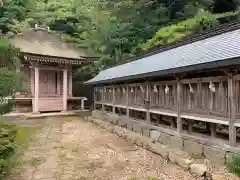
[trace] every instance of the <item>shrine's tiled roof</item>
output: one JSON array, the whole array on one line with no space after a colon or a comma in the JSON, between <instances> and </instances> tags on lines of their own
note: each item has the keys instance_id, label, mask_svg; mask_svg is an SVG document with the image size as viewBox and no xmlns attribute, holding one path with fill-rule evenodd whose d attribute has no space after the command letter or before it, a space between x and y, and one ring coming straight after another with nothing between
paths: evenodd
<instances>
[{"instance_id":1,"label":"shrine's tiled roof","mask_svg":"<svg viewBox=\"0 0 240 180\"><path fill-rule=\"evenodd\" d=\"M13 43L18 49L19 47L21 52L34 54L43 55L49 56L66 58L79 59L85 59L80 57L85 57L87 56L84 51L83 49L79 49L74 47L72 44L62 41L59 35L59 34L56 33L47 29L41 28L36 29L32 28L34 29L30 29L22 34L16 35L12 38Z\"/></svg>"},{"instance_id":2,"label":"shrine's tiled roof","mask_svg":"<svg viewBox=\"0 0 240 180\"><path fill-rule=\"evenodd\" d=\"M178 73L196 70L207 69L226 66L229 65L240 64L240 59L237 58L240 57L240 31L239 27L231 29L226 32L215 34L207 38L206 37L196 41L186 43L183 45L168 48L166 50L151 54L134 61L111 68L101 71L97 76L90 80L85 83L87 84L91 84L108 83L116 81L123 81L131 79L136 79L170 74L171 73Z\"/></svg>"}]
</instances>

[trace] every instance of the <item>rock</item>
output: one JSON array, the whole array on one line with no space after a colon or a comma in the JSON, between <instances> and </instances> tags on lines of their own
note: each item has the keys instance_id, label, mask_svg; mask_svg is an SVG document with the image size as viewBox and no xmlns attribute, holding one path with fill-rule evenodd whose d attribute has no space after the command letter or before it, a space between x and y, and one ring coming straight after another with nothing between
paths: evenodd
<instances>
[{"instance_id":1,"label":"rock","mask_svg":"<svg viewBox=\"0 0 240 180\"><path fill-rule=\"evenodd\" d=\"M192 157L197 158L201 158L203 154L203 145L193 141L188 140L184 140L184 151L188 152Z\"/></svg>"},{"instance_id":2,"label":"rock","mask_svg":"<svg viewBox=\"0 0 240 180\"><path fill-rule=\"evenodd\" d=\"M193 159L183 158L179 158L177 162L177 164L186 170L190 168L190 165L194 163L194 160Z\"/></svg>"},{"instance_id":3,"label":"rock","mask_svg":"<svg viewBox=\"0 0 240 180\"><path fill-rule=\"evenodd\" d=\"M190 167L191 171L199 176L203 176L206 175L207 171L207 167L203 164L191 164Z\"/></svg>"},{"instance_id":4,"label":"rock","mask_svg":"<svg viewBox=\"0 0 240 180\"><path fill-rule=\"evenodd\" d=\"M183 168L185 169L189 169L190 165L194 162L189 155L185 152L181 151L172 150L169 152L169 156L168 156L170 161L173 163L177 164Z\"/></svg>"},{"instance_id":5,"label":"rock","mask_svg":"<svg viewBox=\"0 0 240 180\"><path fill-rule=\"evenodd\" d=\"M158 142L160 136L160 132L155 130L151 130L150 133L150 137L153 141L154 142Z\"/></svg>"},{"instance_id":6,"label":"rock","mask_svg":"<svg viewBox=\"0 0 240 180\"><path fill-rule=\"evenodd\" d=\"M183 149L183 139L179 137L175 136L170 136L170 144L169 145L173 148L182 150L180 149Z\"/></svg>"},{"instance_id":7,"label":"rock","mask_svg":"<svg viewBox=\"0 0 240 180\"><path fill-rule=\"evenodd\" d=\"M159 144L149 143L148 147L148 151L149 150L157 154L158 154L164 158L167 159L169 154L169 150L168 146L163 145Z\"/></svg>"},{"instance_id":8,"label":"rock","mask_svg":"<svg viewBox=\"0 0 240 180\"><path fill-rule=\"evenodd\" d=\"M148 149L149 145L149 144L153 143L152 142L150 138L143 137L142 142L142 146L144 149Z\"/></svg>"},{"instance_id":9,"label":"rock","mask_svg":"<svg viewBox=\"0 0 240 180\"><path fill-rule=\"evenodd\" d=\"M208 159L209 159L211 163L218 165L224 165L225 163L225 157L226 151L219 148L218 148L207 146L202 147L204 148L204 156Z\"/></svg>"}]
</instances>

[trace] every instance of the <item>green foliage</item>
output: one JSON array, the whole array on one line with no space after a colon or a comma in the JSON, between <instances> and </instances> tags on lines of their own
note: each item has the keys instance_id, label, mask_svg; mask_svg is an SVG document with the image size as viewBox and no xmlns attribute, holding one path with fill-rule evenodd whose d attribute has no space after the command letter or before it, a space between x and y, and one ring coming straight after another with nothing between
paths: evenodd
<instances>
[{"instance_id":1,"label":"green foliage","mask_svg":"<svg viewBox=\"0 0 240 180\"><path fill-rule=\"evenodd\" d=\"M166 27L162 28L156 32L156 34L144 44L143 44L139 46L145 51L158 45L163 45L172 43L177 41L183 39L183 38L193 34L198 34L217 25L218 23L217 18L212 14L204 11L199 13L194 17Z\"/></svg>"},{"instance_id":2,"label":"green foliage","mask_svg":"<svg viewBox=\"0 0 240 180\"><path fill-rule=\"evenodd\" d=\"M157 180L157 178L152 176L147 179L149 180Z\"/></svg>"},{"instance_id":3,"label":"green foliage","mask_svg":"<svg viewBox=\"0 0 240 180\"><path fill-rule=\"evenodd\" d=\"M9 124L1 120L0 123L0 179L4 179L3 178L6 174L10 165L10 158L11 156L14 152L16 146L15 145L15 141L17 132L17 128L15 125Z\"/></svg>"},{"instance_id":4,"label":"green foliage","mask_svg":"<svg viewBox=\"0 0 240 180\"><path fill-rule=\"evenodd\" d=\"M142 0L136 1L128 0L124 1L114 0L41 0L4 0L4 5L0 7L0 28L5 33L17 33L25 30L26 28L31 27L36 23L42 26L48 26L53 30L63 32L62 39L68 42L74 42L80 47L87 47L88 53L92 55L99 56L101 60L86 68L80 69L76 75L80 80L94 76L100 70L113 66L120 63L124 63L126 58L138 55L156 45L160 45L175 42L189 35L198 33L218 24L216 19L223 18L225 22L233 20L237 18L238 13L222 14L238 10L238 3L235 1L221 0L223 1L209 0L198 0L194 1L188 0Z\"/></svg>"},{"instance_id":5,"label":"green foliage","mask_svg":"<svg viewBox=\"0 0 240 180\"><path fill-rule=\"evenodd\" d=\"M5 37L0 37L0 114L3 114L10 111L14 102L14 96L21 86L20 85L21 80L20 77L21 77L20 73L16 72L16 69L21 67L20 66L18 56L18 52L11 44L9 40Z\"/></svg>"},{"instance_id":6,"label":"green foliage","mask_svg":"<svg viewBox=\"0 0 240 180\"><path fill-rule=\"evenodd\" d=\"M240 176L240 154L234 154L228 162L227 164L228 170L232 173L237 174L235 175Z\"/></svg>"},{"instance_id":7,"label":"green foliage","mask_svg":"<svg viewBox=\"0 0 240 180\"><path fill-rule=\"evenodd\" d=\"M42 162L41 159L35 158L34 157L31 161L31 163L34 167L35 166L41 163Z\"/></svg>"}]
</instances>

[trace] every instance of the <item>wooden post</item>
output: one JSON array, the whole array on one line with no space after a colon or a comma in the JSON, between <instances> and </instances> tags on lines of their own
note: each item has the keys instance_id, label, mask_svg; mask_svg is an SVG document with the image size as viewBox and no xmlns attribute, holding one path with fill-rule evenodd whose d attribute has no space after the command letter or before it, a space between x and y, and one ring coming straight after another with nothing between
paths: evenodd
<instances>
[{"instance_id":1,"label":"wooden post","mask_svg":"<svg viewBox=\"0 0 240 180\"><path fill-rule=\"evenodd\" d=\"M233 76L231 75L229 75L228 80L228 111L229 127L229 142L231 146L235 146L236 144L236 126L235 128L234 124L236 117L236 111L234 97L234 93L233 86L234 88Z\"/></svg>"},{"instance_id":2,"label":"wooden post","mask_svg":"<svg viewBox=\"0 0 240 180\"><path fill-rule=\"evenodd\" d=\"M180 116L181 111L180 108L181 103L180 105L181 99L181 85L180 80L181 79L177 78L177 132L180 133L182 132L182 120Z\"/></svg>"},{"instance_id":3,"label":"wooden post","mask_svg":"<svg viewBox=\"0 0 240 180\"><path fill-rule=\"evenodd\" d=\"M113 105L113 114L115 114L115 88L116 87L112 86L113 90L112 88L113 98L113 103L112 101Z\"/></svg>"},{"instance_id":4,"label":"wooden post","mask_svg":"<svg viewBox=\"0 0 240 180\"><path fill-rule=\"evenodd\" d=\"M129 117L129 110L128 106L129 102L129 87L127 84L126 89L126 107L127 107L126 111L126 115Z\"/></svg>"},{"instance_id":5,"label":"wooden post","mask_svg":"<svg viewBox=\"0 0 240 180\"><path fill-rule=\"evenodd\" d=\"M38 104L39 96L39 69L36 65L34 68L34 74L35 78L34 85L34 102L33 111L34 113L38 113L39 111L38 107L39 103Z\"/></svg>"},{"instance_id":6,"label":"wooden post","mask_svg":"<svg viewBox=\"0 0 240 180\"><path fill-rule=\"evenodd\" d=\"M211 135L212 137L216 137L216 124L214 123L210 123L210 127Z\"/></svg>"},{"instance_id":7,"label":"wooden post","mask_svg":"<svg viewBox=\"0 0 240 180\"><path fill-rule=\"evenodd\" d=\"M96 87L94 87L94 93L93 94L94 98L93 96L94 100L93 105L94 110L96 110Z\"/></svg>"},{"instance_id":8,"label":"wooden post","mask_svg":"<svg viewBox=\"0 0 240 180\"><path fill-rule=\"evenodd\" d=\"M73 70L69 71L69 76L68 79L69 77L68 83L69 81L68 86L69 86L68 89L68 93L71 97L72 95L72 71Z\"/></svg>"},{"instance_id":9,"label":"wooden post","mask_svg":"<svg viewBox=\"0 0 240 180\"><path fill-rule=\"evenodd\" d=\"M150 106L149 100L149 96L150 98L149 93L149 87L150 89L148 82L146 85L146 102L145 102L147 107L146 110L146 120L150 125L151 121L149 109L149 104Z\"/></svg>"},{"instance_id":10,"label":"wooden post","mask_svg":"<svg viewBox=\"0 0 240 180\"><path fill-rule=\"evenodd\" d=\"M102 103L103 103L105 99L104 96L105 92L104 94L104 86L102 89ZM105 109L104 104L102 104L102 111L106 110Z\"/></svg>"},{"instance_id":11,"label":"wooden post","mask_svg":"<svg viewBox=\"0 0 240 180\"><path fill-rule=\"evenodd\" d=\"M188 120L188 132L190 132L190 134L193 130L193 120L189 119Z\"/></svg>"},{"instance_id":12,"label":"wooden post","mask_svg":"<svg viewBox=\"0 0 240 180\"><path fill-rule=\"evenodd\" d=\"M67 81L68 83L67 77L68 71L69 70L65 69L63 71L63 111L67 111L67 96L68 92L67 94L68 90L66 89L68 89L68 85Z\"/></svg>"}]
</instances>

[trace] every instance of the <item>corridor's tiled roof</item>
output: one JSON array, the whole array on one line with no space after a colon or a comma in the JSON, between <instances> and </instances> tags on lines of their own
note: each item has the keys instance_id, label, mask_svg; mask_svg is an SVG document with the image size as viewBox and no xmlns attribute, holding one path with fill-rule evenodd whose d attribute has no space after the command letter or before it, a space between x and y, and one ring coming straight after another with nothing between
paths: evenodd
<instances>
[{"instance_id":1,"label":"corridor's tiled roof","mask_svg":"<svg viewBox=\"0 0 240 180\"><path fill-rule=\"evenodd\" d=\"M174 47L165 51L143 57L137 60L111 68L101 71L97 76L90 80L85 83L88 84L95 84L107 82L111 82L115 81L122 80L147 77L161 75L165 75L171 73L177 73L200 69L223 66L233 64L240 64L240 59L236 60L235 58L240 57L240 29L231 30L227 32L220 34L194 42L177 47Z\"/></svg>"}]
</instances>

